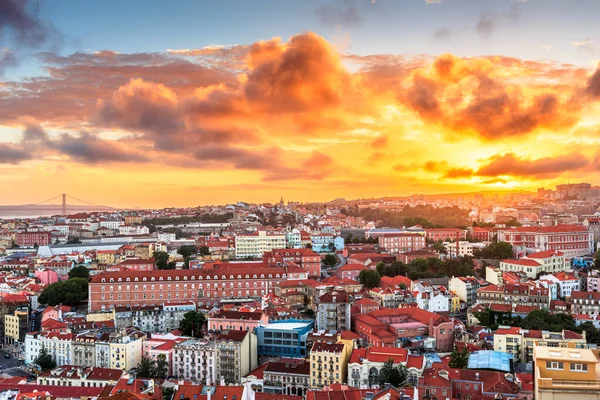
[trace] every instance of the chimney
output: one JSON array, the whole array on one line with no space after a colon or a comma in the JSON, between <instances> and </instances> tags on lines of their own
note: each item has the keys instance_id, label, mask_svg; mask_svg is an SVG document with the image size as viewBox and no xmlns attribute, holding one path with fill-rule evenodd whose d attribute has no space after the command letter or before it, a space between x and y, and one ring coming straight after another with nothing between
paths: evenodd
<instances>
[{"instance_id":1,"label":"chimney","mask_svg":"<svg viewBox=\"0 0 600 400\"><path fill-rule=\"evenodd\" d=\"M475 378L478 382L479 380L479 373L478 372L474 375L476 375Z\"/></svg>"}]
</instances>

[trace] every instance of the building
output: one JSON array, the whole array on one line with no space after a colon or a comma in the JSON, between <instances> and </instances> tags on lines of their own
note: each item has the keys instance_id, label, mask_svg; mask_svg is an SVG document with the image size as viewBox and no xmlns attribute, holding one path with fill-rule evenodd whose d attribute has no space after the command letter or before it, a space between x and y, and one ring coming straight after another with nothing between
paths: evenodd
<instances>
[{"instance_id":1,"label":"building","mask_svg":"<svg viewBox=\"0 0 600 400\"><path fill-rule=\"evenodd\" d=\"M245 312L230 310L221 310L209 318L208 319L208 330L215 332L219 332L231 330L240 330L253 331L261 325L268 325L268 316L261 311L253 312Z\"/></svg>"},{"instance_id":2,"label":"building","mask_svg":"<svg viewBox=\"0 0 600 400\"><path fill-rule=\"evenodd\" d=\"M580 279L571 274L564 272L560 272L550 275L544 275L540 277L540 280L547 280L555 283L558 288L558 297L564 298L566 297L570 297L572 292L581 290L580 283Z\"/></svg>"},{"instance_id":3,"label":"building","mask_svg":"<svg viewBox=\"0 0 600 400\"><path fill-rule=\"evenodd\" d=\"M42 333L36 332L31 332L26 334L25 341L25 364L33 363L39 354L42 348L45 348L48 353L53 357L57 365L72 365L72 351L71 346L74 334L62 332L46 332Z\"/></svg>"},{"instance_id":4,"label":"building","mask_svg":"<svg viewBox=\"0 0 600 400\"><path fill-rule=\"evenodd\" d=\"M297 249L273 249L272 251L263 253L263 261L269 263L269 265L282 266L286 265L287 262L292 262L298 265L307 272L310 277L320 277L321 273L321 256L311 249L305 248L299 248Z\"/></svg>"},{"instance_id":5,"label":"building","mask_svg":"<svg viewBox=\"0 0 600 400\"><path fill-rule=\"evenodd\" d=\"M347 363L351 349L348 349L346 345L342 343L322 342L315 342L310 352L310 370L311 388L319 388L336 383L341 383L346 382Z\"/></svg>"},{"instance_id":6,"label":"building","mask_svg":"<svg viewBox=\"0 0 600 400\"><path fill-rule=\"evenodd\" d=\"M296 266L276 267L268 267L261 263L222 263L216 262L207 269L138 271L105 272L92 276L89 285L89 311L107 311L116 306L155 306L173 302L194 301L198 306L218 304L222 300L246 301L259 300L266 294L274 293L276 285L289 279L307 279L307 273Z\"/></svg>"},{"instance_id":7,"label":"building","mask_svg":"<svg viewBox=\"0 0 600 400\"><path fill-rule=\"evenodd\" d=\"M589 349L572 349L534 346L534 361L533 365L535 400L564 400L577 399L596 400L600 399L600 375L598 353Z\"/></svg>"},{"instance_id":8,"label":"building","mask_svg":"<svg viewBox=\"0 0 600 400\"><path fill-rule=\"evenodd\" d=\"M417 233L386 233L378 237L379 247L384 249L389 253L393 255L419 250L420 250L426 247L426 241L425 236Z\"/></svg>"},{"instance_id":9,"label":"building","mask_svg":"<svg viewBox=\"0 0 600 400\"><path fill-rule=\"evenodd\" d=\"M215 363L216 343L207 339L190 339L176 344L173 348L173 363L172 370L174 376L183 379L210 385L216 384L216 367Z\"/></svg>"},{"instance_id":10,"label":"building","mask_svg":"<svg viewBox=\"0 0 600 400\"><path fill-rule=\"evenodd\" d=\"M470 277L453 277L449 282L449 287L450 291L454 292L460 299L462 301L470 305L475 303L477 298L477 292L480 288L480 284L476 277L468 276Z\"/></svg>"},{"instance_id":11,"label":"building","mask_svg":"<svg viewBox=\"0 0 600 400\"><path fill-rule=\"evenodd\" d=\"M146 335L138 331L133 330L124 332L110 341L110 368L117 369L122 369L128 371L138 366L141 360L143 343L146 337Z\"/></svg>"},{"instance_id":12,"label":"building","mask_svg":"<svg viewBox=\"0 0 600 400\"><path fill-rule=\"evenodd\" d=\"M536 282L528 281L529 282L507 283L500 285L491 285L480 288L477 292L477 302L481 303L504 304L513 306L517 305L526 306L533 306L549 310L551 301L551 290Z\"/></svg>"},{"instance_id":13,"label":"building","mask_svg":"<svg viewBox=\"0 0 600 400\"><path fill-rule=\"evenodd\" d=\"M52 238L50 232L21 232L16 234L15 238L15 242L18 246L23 247L46 246L52 244Z\"/></svg>"},{"instance_id":14,"label":"building","mask_svg":"<svg viewBox=\"0 0 600 400\"><path fill-rule=\"evenodd\" d=\"M216 381L224 380L226 384L235 384L241 381L242 377L246 375L251 371L255 369L257 365L257 339L254 333L247 331L231 331L217 335L215 342L216 349L215 354L215 365Z\"/></svg>"},{"instance_id":15,"label":"building","mask_svg":"<svg viewBox=\"0 0 600 400\"><path fill-rule=\"evenodd\" d=\"M559 251L549 250L531 254L520 259L508 259L500 262L500 270L504 272L525 272L530 279L535 279L543 272L552 274L562 271L571 271L570 265L567 261L564 253Z\"/></svg>"},{"instance_id":16,"label":"building","mask_svg":"<svg viewBox=\"0 0 600 400\"><path fill-rule=\"evenodd\" d=\"M515 362L528 363L533 361L533 346L545 346L559 348L585 348L587 343L585 331L581 334L567 330L560 332L551 332L539 330L530 330L517 327L499 326L497 330L494 334L494 350L500 352L505 352L511 354Z\"/></svg>"},{"instance_id":17,"label":"building","mask_svg":"<svg viewBox=\"0 0 600 400\"><path fill-rule=\"evenodd\" d=\"M184 302L179 303L163 303L162 305L150 306L119 306L112 309L116 329L125 328L131 326L136 326L144 332L154 333L159 332L168 332L178 328L180 322L188 311L196 311L196 306L194 302L190 301Z\"/></svg>"},{"instance_id":18,"label":"building","mask_svg":"<svg viewBox=\"0 0 600 400\"><path fill-rule=\"evenodd\" d=\"M63 386L78 387L99 387L103 388L108 385L115 385L124 374L124 371L120 369L112 369L88 367L84 367L76 365L61 365L53 369L44 372L37 376L37 385Z\"/></svg>"},{"instance_id":19,"label":"building","mask_svg":"<svg viewBox=\"0 0 600 400\"><path fill-rule=\"evenodd\" d=\"M389 360L393 360L394 366L403 365L407 367L410 382L416 384L425 367L425 357L422 355L411 356L409 350L402 348L378 347L374 346L367 348L359 348L353 350L348 366L348 384L354 387L364 389L375 388L379 388L379 374L385 363Z\"/></svg>"},{"instance_id":20,"label":"building","mask_svg":"<svg viewBox=\"0 0 600 400\"><path fill-rule=\"evenodd\" d=\"M333 291L326 293L319 297L317 316L317 329L322 330L350 330L351 324L351 307L349 297L345 291L333 290Z\"/></svg>"},{"instance_id":21,"label":"building","mask_svg":"<svg viewBox=\"0 0 600 400\"><path fill-rule=\"evenodd\" d=\"M481 250L486 245L482 243L473 243L466 241L459 241L457 242L444 242L444 246L447 252L447 256L452 258L468 256L471 257L474 255L474 250Z\"/></svg>"},{"instance_id":22,"label":"building","mask_svg":"<svg viewBox=\"0 0 600 400\"><path fill-rule=\"evenodd\" d=\"M360 271L368 268L362 264L354 263L349 263L337 269L335 273L339 278L344 279L349 279L359 282L359 277Z\"/></svg>"},{"instance_id":23,"label":"building","mask_svg":"<svg viewBox=\"0 0 600 400\"><path fill-rule=\"evenodd\" d=\"M310 386L310 362L303 359L295 359L283 358L278 361L272 361L268 363L263 372L263 393L280 394L290 396L304 396L307 392Z\"/></svg>"},{"instance_id":24,"label":"building","mask_svg":"<svg viewBox=\"0 0 600 400\"><path fill-rule=\"evenodd\" d=\"M517 256L529 253L551 250L555 250L564 253L566 257L584 256L594 252L594 246L593 235L587 231L586 227L581 225L557 225L554 226L517 227L498 231L498 240L507 242L511 244L515 250Z\"/></svg>"},{"instance_id":25,"label":"building","mask_svg":"<svg viewBox=\"0 0 600 400\"><path fill-rule=\"evenodd\" d=\"M409 264L412 261L419 258L425 259L432 258L440 258L439 253L423 249L424 250L416 250L398 254L396 258L399 261L405 264Z\"/></svg>"},{"instance_id":26,"label":"building","mask_svg":"<svg viewBox=\"0 0 600 400\"><path fill-rule=\"evenodd\" d=\"M13 345L19 343L24 344L25 335L29 330L29 324L28 320L29 312L28 308L22 308L14 311L13 315L7 314L5 316L4 330L5 344Z\"/></svg>"},{"instance_id":27,"label":"building","mask_svg":"<svg viewBox=\"0 0 600 400\"><path fill-rule=\"evenodd\" d=\"M575 315L576 314L583 314L588 316L592 318L597 318L600 314L600 292L593 292L573 291L571 294L571 313Z\"/></svg>"},{"instance_id":28,"label":"building","mask_svg":"<svg viewBox=\"0 0 600 400\"><path fill-rule=\"evenodd\" d=\"M466 239L467 230L460 229L456 228L430 228L425 230L426 234L426 238L431 241L435 241L442 240L440 241L455 240Z\"/></svg>"},{"instance_id":29,"label":"building","mask_svg":"<svg viewBox=\"0 0 600 400\"><path fill-rule=\"evenodd\" d=\"M423 283L419 281L415 281L413 285L413 294L415 298L417 306L422 309L432 312L439 313L458 312L453 302L453 297L457 297L458 303L458 308L460 308L460 299L455 295L441 285L431 285Z\"/></svg>"},{"instance_id":30,"label":"building","mask_svg":"<svg viewBox=\"0 0 600 400\"><path fill-rule=\"evenodd\" d=\"M129 270L140 271L152 271L156 269L155 260L152 258L148 259L126 259L117 265L120 267L125 268Z\"/></svg>"},{"instance_id":31,"label":"building","mask_svg":"<svg viewBox=\"0 0 600 400\"><path fill-rule=\"evenodd\" d=\"M256 332L258 343L258 354L262 356L291 357L298 357L302 358L306 357L306 339L309 333L313 328L314 324L314 320L281 320L279 321L274 321L266 325L257 327Z\"/></svg>"},{"instance_id":32,"label":"building","mask_svg":"<svg viewBox=\"0 0 600 400\"><path fill-rule=\"evenodd\" d=\"M286 235L283 233L272 233L261 230L253 233L235 235L235 254L236 258L262 257L264 252L270 251L274 249L286 248Z\"/></svg>"}]
</instances>

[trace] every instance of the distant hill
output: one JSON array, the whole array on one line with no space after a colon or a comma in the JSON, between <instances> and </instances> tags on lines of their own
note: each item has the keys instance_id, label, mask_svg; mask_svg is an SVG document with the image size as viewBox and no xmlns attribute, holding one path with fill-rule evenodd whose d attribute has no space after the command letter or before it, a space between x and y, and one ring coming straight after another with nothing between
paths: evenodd
<instances>
[{"instance_id":1,"label":"distant hill","mask_svg":"<svg viewBox=\"0 0 600 400\"><path fill-rule=\"evenodd\" d=\"M0 217L7 218L31 217L59 215L62 213L62 205L7 205L5 206L0 206ZM70 214L80 212L92 212L111 211L115 209L111 207L103 207L84 205L67 205L67 212Z\"/></svg>"}]
</instances>

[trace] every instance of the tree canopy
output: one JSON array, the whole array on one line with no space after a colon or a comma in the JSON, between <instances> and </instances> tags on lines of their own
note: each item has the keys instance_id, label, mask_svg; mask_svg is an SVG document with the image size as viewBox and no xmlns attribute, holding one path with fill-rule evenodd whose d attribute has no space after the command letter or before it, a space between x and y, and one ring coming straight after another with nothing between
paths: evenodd
<instances>
[{"instance_id":1,"label":"tree canopy","mask_svg":"<svg viewBox=\"0 0 600 400\"><path fill-rule=\"evenodd\" d=\"M455 347L450 355L449 367L453 368L462 369L467 368L468 364L469 357L469 353L466 347L461 351L460 351Z\"/></svg>"},{"instance_id":2,"label":"tree canopy","mask_svg":"<svg viewBox=\"0 0 600 400\"><path fill-rule=\"evenodd\" d=\"M88 280L84 278L72 278L65 281L61 281L51 284L43 290L38 299L39 303L54 306L60 304L73 306L77 305L88 298Z\"/></svg>"},{"instance_id":3,"label":"tree canopy","mask_svg":"<svg viewBox=\"0 0 600 400\"><path fill-rule=\"evenodd\" d=\"M336 265L338 260L336 256L333 254L328 254L323 258L323 262L326 266L331 267Z\"/></svg>"},{"instance_id":4,"label":"tree canopy","mask_svg":"<svg viewBox=\"0 0 600 400\"><path fill-rule=\"evenodd\" d=\"M89 269L83 265L79 265L71 269L68 274L69 279L76 278L81 278L88 279L90 275L89 273Z\"/></svg>"},{"instance_id":5,"label":"tree canopy","mask_svg":"<svg viewBox=\"0 0 600 400\"><path fill-rule=\"evenodd\" d=\"M393 359L390 358L389 360L385 362L379 373L378 380L380 387L383 387L387 383L397 388L401 387L406 385L408 380L408 374L406 366L402 364L395 366L394 365Z\"/></svg>"},{"instance_id":6,"label":"tree canopy","mask_svg":"<svg viewBox=\"0 0 600 400\"><path fill-rule=\"evenodd\" d=\"M34 360L35 364L39 365L42 371L45 371L56 367L56 362L52 356L48 351L43 344L38 355Z\"/></svg>"},{"instance_id":7,"label":"tree canopy","mask_svg":"<svg viewBox=\"0 0 600 400\"><path fill-rule=\"evenodd\" d=\"M368 288L378 287L380 283L381 278L377 271L368 269L362 269L359 274L359 282Z\"/></svg>"},{"instance_id":8,"label":"tree canopy","mask_svg":"<svg viewBox=\"0 0 600 400\"><path fill-rule=\"evenodd\" d=\"M474 251L474 256L478 258L493 259L508 259L514 257L514 252L512 247L509 243L505 242L493 242L488 245L483 248L484 249Z\"/></svg>"},{"instance_id":9,"label":"tree canopy","mask_svg":"<svg viewBox=\"0 0 600 400\"><path fill-rule=\"evenodd\" d=\"M189 311L184 314L183 318L180 322L179 328L185 336L190 336L200 338L203 336L202 328L206 323L206 317L201 312L195 311Z\"/></svg>"},{"instance_id":10,"label":"tree canopy","mask_svg":"<svg viewBox=\"0 0 600 400\"><path fill-rule=\"evenodd\" d=\"M420 225L425 228L440 227L454 227L467 226L469 222L468 214L470 210L459 208L458 206L436 207L429 205L418 205L414 206L406 206L402 209L398 211L392 211L370 208L361 209L355 207L342 210L346 215L363 217L365 220L376 221L379 226L383 226L397 228L401 228L405 226Z\"/></svg>"},{"instance_id":11,"label":"tree canopy","mask_svg":"<svg viewBox=\"0 0 600 400\"><path fill-rule=\"evenodd\" d=\"M141 360L137 368L137 377L139 378L156 379L154 378L162 379L166 379L168 376L168 364L166 360L166 356L164 354L160 354L154 359L142 356Z\"/></svg>"},{"instance_id":12,"label":"tree canopy","mask_svg":"<svg viewBox=\"0 0 600 400\"><path fill-rule=\"evenodd\" d=\"M168 264L169 262L169 254L166 252L160 251L156 251L153 253L153 257L155 260L155 262L159 270L170 269Z\"/></svg>"}]
</instances>

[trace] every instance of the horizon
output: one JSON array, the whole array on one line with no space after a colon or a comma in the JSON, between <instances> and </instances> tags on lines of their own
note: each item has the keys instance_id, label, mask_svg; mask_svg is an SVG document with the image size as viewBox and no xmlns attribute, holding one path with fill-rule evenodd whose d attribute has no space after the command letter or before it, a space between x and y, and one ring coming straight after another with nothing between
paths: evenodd
<instances>
[{"instance_id":1,"label":"horizon","mask_svg":"<svg viewBox=\"0 0 600 400\"><path fill-rule=\"evenodd\" d=\"M600 2L543 0L409 0L333 0L272 3L268 1L208 3L183 0L176 4L110 0L97 2L27 0L0 2L0 13L12 17L0 20L0 206L19 206L38 203L51 194L74 193L92 203L114 207L149 209L231 204L240 201L263 203L284 199L306 203L324 203L337 198L349 199L523 191L530 192L568 182L600 182L600 38L595 28Z\"/></svg>"}]
</instances>

